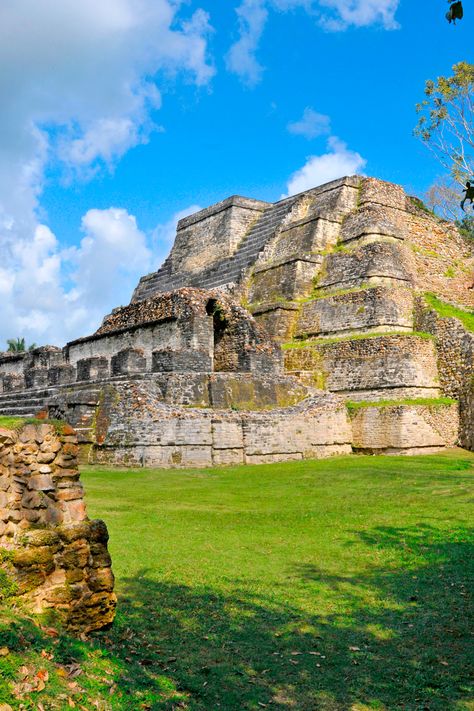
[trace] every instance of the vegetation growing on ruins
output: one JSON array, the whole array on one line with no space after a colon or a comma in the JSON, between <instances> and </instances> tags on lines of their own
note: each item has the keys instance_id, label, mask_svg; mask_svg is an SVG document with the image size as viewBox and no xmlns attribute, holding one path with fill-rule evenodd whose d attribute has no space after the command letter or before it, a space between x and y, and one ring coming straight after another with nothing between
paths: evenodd
<instances>
[{"instance_id":1,"label":"vegetation growing on ruins","mask_svg":"<svg viewBox=\"0 0 474 711\"><path fill-rule=\"evenodd\" d=\"M433 407L446 406L455 404L456 400L446 397L440 397L438 398L389 399L374 401L347 401L346 406L350 413L364 408L375 407L407 406L408 405Z\"/></svg>"},{"instance_id":2,"label":"vegetation growing on ruins","mask_svg":"<svg viewBox=\"0 0 474 711\"><path fill-rule=\"evenodd\" d=\"M440 316L450 318L455 318L459 319L467 330L474 332L474 311L470 311L462 309L444 301L432 293L425 293L425 302L434 309Z\"/></svg>"},{"instance_id":3,"label":"vegetation growing on ruins","mask_svg":"<svg viewBox=\"0 0 474 711\"><path fill-rule=\"evenodd\" d=\"M59 420L15 417L7 416L0 416L0 428L15 430L21 429L24 425L31 424L52 424L57 430L61 430L65 423Z\"/></svg>"},{"instance_id":4,"label":"vegetation growing on ruins","mask_svg":"<svg viewBox=\"0 0 474 711\"><path fill-rule=\"evenodd\" d=\"M399 336L416 337L429 340L433 340L434 336L429 333L417 331L387 331L364 333L357 333L349 336L333 337L321 337L296 340L282 344L282 349L286 350L291 349L332 344L346 341L361 340L372 338Z\"/></svg>"},{"instance_id":5,"label":"vegetation growing on ruins","mask_svg":"<svg viewBox=\"0 0 474 711\"><path fill-rule=\"evenodd\" d=\"M160 470L84 471L90 515L107 517L119 599L118 617L111 630L84 642L57 633L51 620L41 626L4 606L0 617L0 700L15 709L79 709L113 711L181 709L191 711L258 709L263 708L332 711L406 710L467 711L472 707L472 641L466 621L472 613L473 535L471 516L474 455L460 452L419 458L359 457L234 468L172 472Z\"/></svg>"}]
</instances>

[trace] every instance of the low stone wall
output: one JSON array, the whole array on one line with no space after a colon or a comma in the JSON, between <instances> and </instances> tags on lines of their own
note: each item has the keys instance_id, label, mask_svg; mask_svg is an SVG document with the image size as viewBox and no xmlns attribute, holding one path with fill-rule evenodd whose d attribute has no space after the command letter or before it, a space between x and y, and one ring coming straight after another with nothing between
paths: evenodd
<instances>
[{"instance_id":1,"label":"low stone wall","mask_svg":"<svg viewBox=\"0 0 474 711\"><path fill-rule=\"evenodd\" d=\"M409 405L402 404L378 406L360 407L352 412L353 446L356 451L391 454L407 454L432 453L444 448L456 446L458 437L459 417L457 404Z\"/></svg>"},{"instance_id":2,"label":"low stone wall","mask_svg":"<svg viewBox=\"0 0 474 711\"><path fill-rule=\"evenodd\" d=\"M16 590L15 595L36 613L53 607L69 629L74 632L85 632L103 627L111 623L114 617L116 600L113 590L114 581L107 547L108 533L103 521L87 519L77 464L77 439L73 429L68 425L45 424L27 424L18 429L0 429L0 538L2 567L6 575L13 580Z\"/></svg>"},{"instance_id":3,"label":"low stone wall","mask_svg":"<svg viewBox=\"0 0 474 711\"><path fill-rule=\"evenodd\" d=\"M296 406L258 412L180 408L163 405L152 382L135 384L132 392L128 389L125 399L121 384L116 384L114 393L98 407L97 417L101 430L98 444L91 449L90 463L110 463L129 466L199 467L227 464L248 464L323 457L351 452L351 431L345 407L340 399L327 393L316 394Z\"/></svg>"}]
</instances>

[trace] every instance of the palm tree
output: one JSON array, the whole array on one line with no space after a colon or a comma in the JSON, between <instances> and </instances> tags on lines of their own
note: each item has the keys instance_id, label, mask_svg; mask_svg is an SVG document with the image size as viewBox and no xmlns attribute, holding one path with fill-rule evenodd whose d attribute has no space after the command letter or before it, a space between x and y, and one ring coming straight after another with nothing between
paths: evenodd
<instances>
[{"instance_id":1,"label":"palm tree","mask_svg":"<svg viewBox=\"0 0 474 711\"><path fill-rule=\"evenodd\" d=\"M7 352L17 353L26 351L25 338L17 338L15 339L8 339L7 342L8 347Z\"/></svg>"},{"instance_id":2,"label":"palm tree","mask_svg":"<svg viewBox=\"0 0 474 711\"><path fill-rule=\"evenodd\" d=\"M19 353L27 351L31 351L37 348L37 343L32 343L27 349L24 337L23 338L9 339L8 338L7 343L8 347L7 352L15 353Z\"/></svg>"}]
</instances>

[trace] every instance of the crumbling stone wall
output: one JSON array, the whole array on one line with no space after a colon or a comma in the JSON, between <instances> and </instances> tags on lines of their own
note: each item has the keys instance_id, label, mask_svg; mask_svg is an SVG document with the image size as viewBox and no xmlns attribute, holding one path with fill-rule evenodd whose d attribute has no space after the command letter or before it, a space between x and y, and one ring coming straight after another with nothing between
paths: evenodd
<instances>
[{"instance_id":1,"label":"crumbling stone wall","mask_svg":"<svg viewBox=\"0 0 474 711\"><path fill-rule=\"evenodd\" d=\"M26 424L20 428L8 429L0 428L0 541L3 569L16 585L16 596L35 612L41 612L49 608L55 609L72 632L89 631L110 624L114 617L116 600L113 590L114 581L107 547L108 533L103 521L87 519L77 464L77 440L74 430L68 425L38 424Z\"/></svg>"},{"instance_id":2,"label":"crumbling stone wall","mask_svg":"<svg viewBox=\"0 0 474 711\"><path fill-rule=\"evenodd\" d=\"M472 409L472 380L474 372L474 334L467 331L458 319L441 317L432 308L428 307L422 297L418 297L416 301L415 318L416 327L434 335L436 346L440 384L444 394L459 400L460 408L460 441L462 446L473 449L474 429L474 419Z\"/></svg>"},{"instance_id":3,"label":"crumbling stone wall","mask_svg":"<svg viewBox=\"0 0 474 711\"><path fill-rule=\"evenodd\" d=\"M375 338L343 339L334 342L321 340L313 342L308 341L306 346L285 350L285 367L288 372L311 371L320 372L324 380L324 387L331 391L342 393L351 399L376 400L396 397L437 397L439 393L435 347L432 339L418 337L410 334L404 335L387 334Z\"/></svg>"},{"instance_id":4,"label":"crumbling stone wall","mask_svg":"<svg viewBox=\"0 0 474 711\"><path fill-rule=\"evenodd\" d=\"M108 462L128 466L202 467L216 465L274 462L295 459L314 458L351 453L351 432L344 403L336 396L325 393L315 393L297 405L260 411L173 407L162 402L161 395L153 382L136 382L131 393L129 388L124 398L125 384L115 384L115 397L108 398L98 415L105 426L100 443L91 449L90 462Z\"/></svg>"}]
</instances>

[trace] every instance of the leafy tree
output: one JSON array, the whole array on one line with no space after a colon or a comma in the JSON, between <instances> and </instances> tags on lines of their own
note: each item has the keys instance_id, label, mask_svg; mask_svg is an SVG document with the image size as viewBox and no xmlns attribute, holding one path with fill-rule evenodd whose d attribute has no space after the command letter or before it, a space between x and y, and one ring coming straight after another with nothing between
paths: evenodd
<instances>
[{"instance_id":1,"label":"leafy tree","mask_svg":"<svg viewBox=\"0 0 474 711\"><path fill-rule=\"evenodd\" d=\"M470 238L474 240L474 217L469 216L465 216L464 218L456 220L455 222L460 232L465 236Z\"/></svg>"},{"instance_id":2,"label":"leafy tree","mask_svg":"<svg viewBox=\"0 0 474 711\"><path fill-rule=\"evenodd\" d=\"M38 347L35 343L31 344L27 349L24 338L17 338L15 339L8 339L7 342L8 347L7 352L18 353L20 352L31 351Z\"/></svg>"},{"instance_id":3,"label":"leafy tree","mask_svg":"<svg viewBox=\"0 0 474 711\"><path fill-rule=\"evenodd\" d=\"M440 163L446 168L454 183L460 186L465 184L467 180L472 179L474 174L474 64L463 61L452 66L453 76L439 77L436 81L428 80L425 85L425 99L416 108L419 118L414 133L432 152Z\"/></svg>"}]
</instances>

